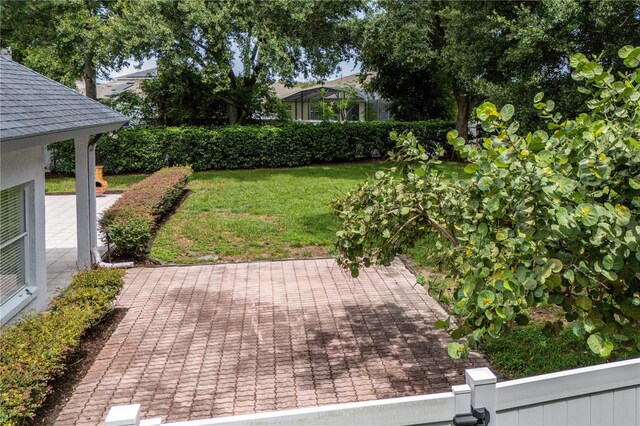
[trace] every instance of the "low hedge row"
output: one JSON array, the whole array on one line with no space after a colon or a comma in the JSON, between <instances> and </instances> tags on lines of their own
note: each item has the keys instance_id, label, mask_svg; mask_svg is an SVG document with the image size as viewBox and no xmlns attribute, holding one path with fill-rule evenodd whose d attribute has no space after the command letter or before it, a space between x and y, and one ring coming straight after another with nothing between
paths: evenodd
<instances>
[{"instance_id":1,"label":"low hedge row","mask_svg":"<svg viewBox=\"0 0 640 426\"><path fill-rule=\"evenodd\" d=\"M108 174L127 173L151 173L165 166L190 165L197 170L285 167L299 166L324 162L342 162L383 156L396 145L388 136L393 131L399 132L412 131L430 152L440 145L449 153L451 148L446 142L446 133L454 127L454 123L436 120L421 122L361 122L302 124L291 123L280 126L234 126L214 128L202 127L161 127L122 129L110 137L103 137L97 147L97 164L104 165L104 172ZM51 171L61 173L74 173L74 155L73 146L69 141L51 145Z\"/></svg>"},{"instance_id":2,"label":"low hedge row","mask_svg":"<svg viewBox=\"0 0 640 426\"><path fill-rule=\"evenodd\" d=\"M52 301L51 308L43 313L28 315L19 322L5 328L0 336L0 424L7 425L23 424L34 417L36 410L40 407L51 390L50 381L64 371L66 358L75 350L83 334L110 310L112 302L122 286L123 271L114 269L97 269L79 273L73 277L71 285Z\"/></svg>"},{"instance_id":3,"label":"low hedge row","mask_svg":"<svg viewBox=\"0 0 640 426\"><path fill-rule=\"evenodd\" d=\"M175 206L183 194L193 169L186 167L171 167L162 169L134 185L113 204L110 208L105 211L99 221L100 226L107 243L116 245L116 254L123 257L136 258L143 257L146 253L157 224L160 219Z\"/></svg>"}]
</instances>

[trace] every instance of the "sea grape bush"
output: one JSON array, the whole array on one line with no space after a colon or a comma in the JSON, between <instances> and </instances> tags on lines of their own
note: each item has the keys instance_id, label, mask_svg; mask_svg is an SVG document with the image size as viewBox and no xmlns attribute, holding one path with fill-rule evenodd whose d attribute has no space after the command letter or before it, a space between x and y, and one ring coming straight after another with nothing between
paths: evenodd
<instances>
[{"instance_id":1,"label":"sea grape bush","mask_svg":"<svg viewBox=\"0 0 640 426\"><path fill-rule=\"evenodd\" d=\"M586 105L588 111L570 120L554 112L554 103L539 92L533 104L549 124L547 129L521 135L517 121L513 121L514 107L508 104L499 109L488 101L477 107L477 115L488 135L480 144L468 144L453 131L448 134L448 141L468 164L464 170L472 179L444 180L432 166L438 161L427 154L410 134L398 137L394 159L401 164L394 170L380 173L333 204L343 224L338 233L339 262L356 276L361 265L386 264L418 239L434 234L439 238L435 255L448 274L445 283L453 288L455 319L440 319L436 326L447 329L456 342L449 344L449 354L455 358L463 357L483 340L498 338L515 326L528 323L530 308L547 304L560 306L572 332L585 340L591 350L603 358L625 357L640 352L640 251L638 244L640 233L640 72L640 47L625 46L618 52L628 70L616 75L604 69L596 59L579 54L570 57L573 78L583 83L579 91L592 95ZM562 330L563 321L546 323L548 332Z\"/></svg>"}]
</instances>

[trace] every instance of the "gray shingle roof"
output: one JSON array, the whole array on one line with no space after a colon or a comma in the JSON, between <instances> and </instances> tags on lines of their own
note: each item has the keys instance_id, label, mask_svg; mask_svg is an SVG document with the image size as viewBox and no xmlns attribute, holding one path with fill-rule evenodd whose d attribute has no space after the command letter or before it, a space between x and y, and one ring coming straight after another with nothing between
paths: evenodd
<instances>
[{"instance_id":1,"label":"gray shingle roof","mask_svg":"<svg viewBox=\"0 0 640 426\"><path fill-rule=\"evenodd\" d=\"M41 75L32 70L6 58L0 56L0 141L5 141L53 133L77 130L114 124L125 124L129 118L91 99L86 97L63 85Z\"/></svg>"},{"instance_id":2,"label":"gray shingle roof","mask_svg":"<svg viewBox=\"0 0 640 426\"><path fill-rule=\"evenodd\" d=\"M157 67L153 68L147 69L116 77L115 80L138 79L152 78L157 76L158 72L158 68Z\"/></svg>"}]
</instances>

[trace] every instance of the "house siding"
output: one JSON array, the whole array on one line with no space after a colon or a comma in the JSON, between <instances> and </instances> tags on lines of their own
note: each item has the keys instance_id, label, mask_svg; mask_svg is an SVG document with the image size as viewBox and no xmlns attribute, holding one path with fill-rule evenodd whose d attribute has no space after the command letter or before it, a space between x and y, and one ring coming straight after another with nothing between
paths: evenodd
<instances>
[{"instance_id":1,"label":"house siding","mask_svg":"<svg viewBox=\"0 0 640 426\"><path fill-rule=\"evenodd\" d=\"M40 311L46 307L47 299L46 264L45 229L45 191L44 187L45 179L43 163L44 159L44 148L40 146L26 149L2 153L0 157L0 190L6 189L21 185L26 185L28 189L27 194L27 224L29 235L29 252L28 263L25 267L28 282L30 287L37 287L37 292L32 300L20 312L24 312L33 309ZM9 322L15 321L20 315L16 315L10 319L6 318L2 319ZM0 317L2 317L2 306L0 306Z\"/></svg>"}]
</instances>

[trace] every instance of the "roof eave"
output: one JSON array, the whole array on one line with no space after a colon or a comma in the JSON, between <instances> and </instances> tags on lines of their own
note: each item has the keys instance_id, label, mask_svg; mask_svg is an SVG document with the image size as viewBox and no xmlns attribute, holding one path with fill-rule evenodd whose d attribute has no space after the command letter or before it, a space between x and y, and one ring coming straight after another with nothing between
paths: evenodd
<instances>
[{"instance_id":1,"label":"roof eave","mask_svg":"<svg viewBox=\"0 0 640 426\"><path fill-rule=\"evenodd\" d=\"M111 122L98 125L87 126L70 129L60 130L28 135L5 138L0 138L0 152L4 153L38 146L42 146L57 142L78 138L83 136L87 136L104 133L116 130L126 124L130 120L122 120L124 121Z\"/></svg>"}]
</instances>

